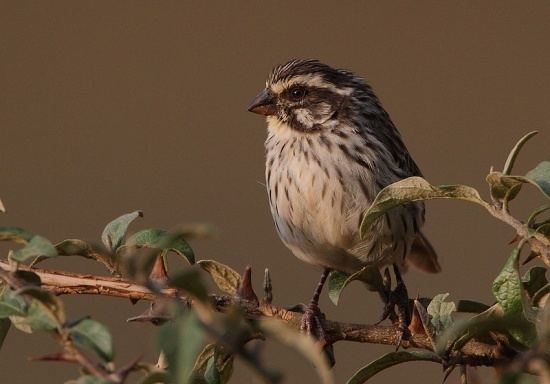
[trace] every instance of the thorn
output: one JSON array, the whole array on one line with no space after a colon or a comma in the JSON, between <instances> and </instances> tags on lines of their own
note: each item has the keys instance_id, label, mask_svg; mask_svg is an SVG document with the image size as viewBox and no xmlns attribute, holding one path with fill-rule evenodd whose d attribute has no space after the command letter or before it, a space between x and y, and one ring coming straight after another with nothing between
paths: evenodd
<instances>
[{"instance_id":1,"label":"thorn","mask_svg":"<svg viewBox=\"0 0 550 384\"><path fill-rule=\"evenodd\" d=\"M517 233L508 243L510 245L515 243L521 239L521 235L520 237Z\"/></svg>"},{"instance_id":2,"label":"thorn","mask_svg":"<svg viewBox=\"0 0 550 384\"><path fill-rule=\"evenodd\" d=\"M538 254L532 251L531 251L524 261L523 260L522 265L525 265L537 257L538 257Z\"/></svg>"},{"instance_id":3,"label":"thorn","mask_svg":"<svg viewBox=\"0 0 550 384\"><path fill-rule=\"evenodd\" d=\"M269 304L273 303L272 302L273 297L272 290L272 284L270 275L269 270L268 268L265 268L264 275L264 281L263 285L264 293L264 301Z\"/></svg>"},{"instance_id":4,"label":"thorn","mask_svg":"<svg viewBox=\"0 0 550 384\"><path fill-rule=\"evenodd\" d=\"M258 304L258 299L253 289L251 279L251 266L247 265L244 272L241 283L238 288L236 295L238 298Z\"/></svg>"},{"instance_id":5,"label":"thorn","mask_svg":"<svg viewBox=\"0 0 550 384\"><path fill-rule=\"evenodd\" d=\"M153 301L147 310L146 310L141 314L137 316L128 318L126 321L129 322L149 322L155 325L161 325L170 320L172 317L166 316L163 312L163 305L159 305L157 309L158 301Z\"/></svg>"},{"instance_id":6,"label":"thorn","mask_svg":"<svg viewBox=\"0 0 550 384\"><path fill-rule=\"evenodd\" d=\"M419 334L426 334L420 313L418 311L416 302L419 306L420 304L418 301L418 294L417 297L414 301L415 305L413 307L412 315L410 324L408 328L410 331L412 335Z\"/></svg>"},{"instance_id":7,"label":"thorn","mask_svg":"<svg viewBox=\"0 0 550 384\"><path fill-rule=\"evenodd\" d=\"M457 366L453 364L453 365L445 367L447 366L443 365L444 369L444 376L442 382L442 384L445 383L445 382L456 367Z\"/></svg>"},{"instance_id":8,"label":"thorn","mask_svg":"<svg viewBox=\"0 0 550 384\"><path fill-rule=\"evenodd\" d=\"M48 354L40 356L34 357L32 357L28 360L33 361L49 361L70 362L76 362L75 357L65 352L55 352L57 353Z\"/></svg>"},{"instance_id":9,"label":"thorn","mask_svg":"<svg viewBox=\"0 0 550 384\"><path fill-rule=\"evenodd\" d=\"M149 276L149 279L154 283L160 286L164 286L168 280L168 277L164 260L164 254L162 253L156 257L153 267Z\"/></svg>"},{"instance_id":10,"label":"thorn","mask_svg":"<svg viewBox=\"0 0 550 384\"><path fill-rule=\"evenodd\" d=\"M126 365L117 371L116 376L120 381L121 383L124 382L127 377L136 367L143 357L144 356L140 355L139 356Z\"/></svg>"}]
</instances>

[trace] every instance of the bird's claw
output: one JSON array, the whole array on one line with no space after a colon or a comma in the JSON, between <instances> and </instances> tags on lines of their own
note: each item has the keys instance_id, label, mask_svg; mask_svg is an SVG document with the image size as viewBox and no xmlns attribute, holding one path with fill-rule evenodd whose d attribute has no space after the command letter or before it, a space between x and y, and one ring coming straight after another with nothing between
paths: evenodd
<instances>
[{"instance_id":1,"label":"bird's claw","mask_svg":"<svg viewBox=\"0 0 550 384\"><path fill-rule=\"evenodd\" d=\"M402 344L403 341L407 341L410 337L410 332L408 328L410 324L411 320L409 305L408 293L405 284L400 280L393 291L391 291L386 295L387 299L385 303L383 312L380 319L376 324L378 324L389 318L398 329L398 337L396 345L396 350L398 350Z\"/></svg>"},{"instance_id":2,"label":"bird's claw","mask_svg":"<svg viewBox=\"0 0 550 384\"><path fill-rule=\"evenodd\" d=\"M323 322L325 318L324 314L320 310L318 305L311 303L306 306L305 310L302 316L300 328L301 332L316 339L322 346L326 345L326 337L325 332L323 326Z\"/></svg>"}]
</instances>

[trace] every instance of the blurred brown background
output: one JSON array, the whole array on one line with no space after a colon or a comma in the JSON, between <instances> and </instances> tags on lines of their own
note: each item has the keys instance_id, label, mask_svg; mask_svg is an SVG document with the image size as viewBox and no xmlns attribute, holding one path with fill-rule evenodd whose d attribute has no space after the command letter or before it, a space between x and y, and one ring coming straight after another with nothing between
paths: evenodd
<instances>
[{"instance_id":1,"label":"blurred brown background","mask_svg":"<svg viewBox=\"0 0 550 384\"><path fill-rule=\"evenodd\" d=\"M146 217L132 228L170 227L187 222L209 222L219 229L216 239L193 242L198 258L215 258L241 271L247 262L253 265L257 287L263 267L271 267L276 302L285 305L307 300L318 278L318 271L294 258L280 243L274 230L263 185L265 122L246 111L247 102L262 88L270 67L294 57L314 58L361 73L374 86L427 178L435 183L466 183L486 192L484 177L491 165L501 167L511 146L523 133L537 128L541 132L520 156L516 171L524 172L548 155L550 108L550 5L547 1L513 2L358 2L310 2L52 1L0 1L0 193L9 213L0 217L0 225L18 225L56 241L72 237L97 240L105 223L122 213L142 208ZM490 286L509 251L510 230L486 215L480 208L460 202L429 202L427 232L439 253L444 272L434 277L411 271L406 277L411 295L450 292L453 299L468 298L491 302ZM152 326L125 323L126 318L142 311L147 304L99 297L66 297L71 316L89 314L113 327L119 365L146 349L149 361L156 358ZM54 351L57 345L46 336L31 336L11 330L0 353L0 382L13 383L61 383L78 375L73 366L27 362L27 357ZM336 308L324 296L322 305L329 318L360 322L374 321L382 309L377 297L352 284ZM336 378L342 383L361 366L392 348L342 343L336 345ZM275 345L267 350L270 364L288 373L286 383L314 383L318 381L310 365L296 354ZM413 363L389 370L372 379L372 383L425 383L441 381L441 368L435 364ZM85 261L57 260L44 263L44 267L96 272L101 269ZM520 213L537 204L537 194L528 190L514 208ZM256 383L247 368L238 367L234 383Z\"/></svg>"}]
</instances>

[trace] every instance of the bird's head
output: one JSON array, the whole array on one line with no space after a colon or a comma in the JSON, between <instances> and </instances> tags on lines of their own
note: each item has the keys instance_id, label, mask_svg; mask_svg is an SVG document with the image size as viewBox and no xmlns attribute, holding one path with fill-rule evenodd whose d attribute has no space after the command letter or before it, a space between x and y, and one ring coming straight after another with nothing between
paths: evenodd
<instances>
[{"instance_id":1,"label":"bird's head","mask_svg":"<svg viewBox=\"0 0 550 384\"><path fill-rule=\"evenodd\" d=\"M285 64L275 67L269 76L264 90L249 104L248 110L267 117L269 123L284 123L294 130L304 132L314 132L335 125L345 112L350 103L350 99L355 91L365 87L364 81L345 70L335 69L316 60L293 60Z\"/></svg>"}]
</instances>

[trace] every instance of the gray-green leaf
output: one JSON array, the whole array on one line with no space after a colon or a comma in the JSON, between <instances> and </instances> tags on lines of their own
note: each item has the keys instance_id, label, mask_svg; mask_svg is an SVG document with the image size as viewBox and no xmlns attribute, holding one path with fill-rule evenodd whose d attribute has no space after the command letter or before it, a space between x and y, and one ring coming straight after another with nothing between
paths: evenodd
<instances>
[{"instance_id":1,"label":"gray-green leaf","mask_svg":"<svg viewBox=\"0 0 550 384\"><path fill-rule=\"evenodd\" d=\"M202 384L202 377L208 384L208 380L213 380L216 376L219 377L219 384L225 384L229 382L233 371L233 363L234 359L232 354L221 344L212 344L205 345L205 347L197 358L193 370L193 377L196 378L197 383L193 384Z\"/></svg>"},{"instance_id":2,"label":"gray-green leaf","mask_svg":"<svg viewBox=\"0 0 550 384\"><path fill-rule=\"evenodd\" d=\"M195 259L194 252L181 233L175 233L162 229L147 229L138 232L133 235L126 241L125 246L142 248L142 247L167 251L172 251L185 258L186 261L190 264L195 264Z\"/></svg>"},{"instance_id":3,"label":"gray-green leaf","mask_svg":"<svg viewBox=\"0 0 550 384\"><path fill-rule=\"evenodd\" d=\"M70 333L72 340L79 346L94 351L103 359L107 361L112 361L114 354L111 334L106 326L92 319L83 319L75 325L70 328Z\"/></svg>"},{"instance_id":4,"label":"gray-green leaf","mask_svg":"<svg viewBox=\"0 0 550 384\"><path fill-rule=\"evenodd\" d=\"M102 233L101 238L106 247L114 253L122 243L125 236L127 232L129 226L135 219L139 217L143 217L143 212L138 210L133 212L125 214L115 219L106 225Z\"/></svg>"},{"instance_id":5,"label":"gray-green leaf","mask_svg":"<svg viewBox=\"0 0 550 384\"><path fill-rule=\"evenodd\" d=\"M434 297L430 303L427 308L427 312L431 317L431 323L435 329L437 335L439 335L443 330L447 328L452 324L453 320L452 315L456 310L456 306L454 302L446 302L445 299L449 296L448 292L443 294L439 294Z\"/></svg>"},{"instance_id":6,"label":"gray-green leaf","mask_svg":"<svg viewBox=\"0 0 550 384\"><path fill-rule=\"evenodd\" d=\"M424 179L420 177L415 176L397 182L386 187L379 192L374 201L364 215L360 228L363 239L373 223L391 209L411 202L424 200L437 199L453 199L464 200L476 203L485 207L489 206L486 202L482 200L479 194L474 188L463 185L449 185L433 186Z\"/></svg>"},{"instance_id":7,"label":"gray-green leaf","mask_svg":"<svg viewBox=\"0 0 550 384\"><path fill-rule=\"evenodd\" d=\"M23 298L15 293L8 287L4 285L1 289L0 294L0 318L6 318L13 315L18 316L24 316L26 311L26 304Z\"/></svg>"},{"instance_id":8,"label":"gray-green leaf","mask_svg":"<svg viewBox=\"0 0 550 384\"><path fill-rule=\"evenodd\" d=\"M187 292L191 294L200 300L205 300L208 298L208 294L207 290L202 281L198 271L191 268L180 271L170 278L169 285L178 288L182 289Z\"/></svg>"},{"instance_id":9,"label":"gray-green leaf","mask_svg":"<svg viewBox=\"0 0 550 384\"><path fill-rule=\"evenodd\" d=\"M0 229L0 241L13 241L21 244L25 244L31 240L31 239L35 235L21 228L17 227L8 227L2 226Z\"/></svg>"},{"instance_id":10,"label":"gray-green leaf","mask_svg":"<svg viewBox=\"0 0 550 384\"><path fill-rule=\"evenodd\" d=\"M510 152L505 163L502 174L506 175L511 174L512 169L519 152L525 143L532 137L538 133L538 131L531 131L518 140L518 141L514 146Z\"/></svg>"},{"instance_id":11,"label":"gray-green leaf","mask_svg":"<svg viewBox=\"0 0 550 384\"><path fill-rule=\"evenodd\" d=\"M160 329L159 336L160 347L167 359L168 363L168 371L171 378L170 382L181 383L187 383L189 380L193 371L194 364L204 342L204 332L199 320L194 312L190 312L184 316L178 318L173 321L166 324Z\"/></svg>"},{"instance_id":12,"label":"gray-green leaf","mask_svg":"<svg viewBox=\"0 0 550 384\"><path fill-rule=\"evenodd\" d=\"M57 251L53 244L47 239L41 236L35 235L30 240L24 247L14 252L11 256L13 259L22 262L39 257L44 257L49 258L57 256Z\"/></svg>"},{"instance_id":13,"label":"gray-green leaf","mask_svg":"<svg viewBox=\"0 0 550 384\"><path fill-rule=\"evenodd\" d=\"M202 269L209 273L212 279L219 289L226 293L232 295L236 295L237 289L241 283L241 278L240 274L228 266L213 260L201 260L196 263L202 268Z\"/></svg>"},{"instance_id":14,"label":"gray-green leaf","mask_svg":"<svg viewBox=\"0 0 550 384\"><path fill-rule=\"evenodd\" d=\"M336 271L331 272L327 280L327 289L329 297L334 304L338 305L340 297L345 287L353 281L358 280L363 282L370 291L383 291L383 284L382 277L378 268L374 266L367 266L351 275Z\"/></svg>"},{"instance_id":15,"label":"gray-green leaf","mask_svg":"<svg viewBox=\"0 0 550 384\"><path fill-rule=\"evenodd\" d=\"M538 186L541 191L545 194L547 198L550 198L550 161L544 161L540 163L533 169L526 174L525 177Z\"/></svg>"},{"instance_id":16,"label":"gray-green leaf","mask_svg":"<svg viewBox=\"0 0 550 384\"><path fill-rule=\"evenodd\" d=\"M385 369L401 363L413 361L430 361L440 363L440 358L432 352L428 351L398 351L388 353L370 363L356 372L347 382L347 384L362 384L375 375Z\"/></svg>"},{"instance_id":17,"label":"gray-green leaf","mask_svg":"<svg viewBox=\"0 0 550 384\"><path fill-rule=\"evenodd\" d=\"M51 331L57 329L59 325L58 321L50 311L46 309L44 305L37 300L33 299L25 312L24 316L13 315L9 317L13 325L20 330L27 333L32 333L35 331Z\"/></svg>"},{"instance_id":18,"label":"gray-green leaf","mask_svg":"<svg viewBox=\"0 0 550 384\"><path fill-rule=\"evenodd\" d=\"M298 332L280 320L270 319L265 319L259 321L260 329L268 335L273 337L280 342L295 349L312 363L316 369L320 379L320 383L327 384L334 384L334 379L329 364L326 357L319 346L312 338Z\"/></svg>"}]
</instances>

